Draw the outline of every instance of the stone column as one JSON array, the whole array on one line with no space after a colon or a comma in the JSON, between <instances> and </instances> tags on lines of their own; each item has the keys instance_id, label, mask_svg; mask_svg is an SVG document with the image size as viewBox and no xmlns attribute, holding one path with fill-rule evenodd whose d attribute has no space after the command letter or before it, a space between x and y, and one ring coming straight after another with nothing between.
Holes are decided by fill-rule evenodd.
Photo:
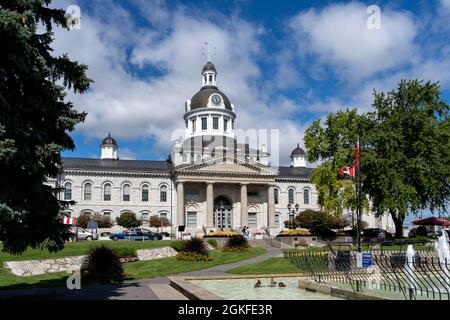
<instances>
[{"instance_id":1,"label":"stone column","mask_svg":"<svg viewBox=\"0 0 450 320\"><path fill-rule=\"evenodd\" d=\"M240 199L241 205L241 227L246 226L248 226L248 211L247 192L247 184L241 184L241 195Z\"/></svg>"},{"instance_id":2,"label":"stone column","mask_svg":"<svg viewBox=\"0 0 450 320\"><path fill-rule=\"evenodd\" d=\"M207 211L207 227L211 227L210 228L214 227L213 222L214 199L213 184L212 182L208 182L206 188Z\"/></svg>"},{"instance_id":3,"label":"stone column","mask_svg":"<svg viewBox=\"0 0 450 320\"><path fill-rule=\"evenodd\" d=\"M275 210L274 191L274 187L273 185L269 185L267 191L268 189L268 227L271 228L275 227Z\"/></svg>"},{"instance_id":4,"label":"stone column","mask_svg":"<svg viewBox=\"0 0 450 320\"><path fill-rule=\"evenodd\" d=\"M183 182L178 182L176 187L177 197L177 225L185 225L185 214L184 195L184 189Z\"/></svg>"}]
</instances>

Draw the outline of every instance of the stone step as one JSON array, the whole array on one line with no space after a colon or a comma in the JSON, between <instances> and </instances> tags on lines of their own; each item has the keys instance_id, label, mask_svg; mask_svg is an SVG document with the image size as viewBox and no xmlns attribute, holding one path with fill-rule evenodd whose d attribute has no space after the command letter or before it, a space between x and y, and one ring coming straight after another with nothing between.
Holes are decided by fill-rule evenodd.
<instances>
[{"instance_id":1,"label":"stone step","mask_svg":"<svg viewBox=\"0 0 450 320\"><path fill-rule=\"evenodd\" d=\"M164 284L162 283L160 284L148 284L149 288L153 291L160 301L161 300L187 300L189 299L177 290L172 287L168 284Z\"/></svg>"}]
</instances>

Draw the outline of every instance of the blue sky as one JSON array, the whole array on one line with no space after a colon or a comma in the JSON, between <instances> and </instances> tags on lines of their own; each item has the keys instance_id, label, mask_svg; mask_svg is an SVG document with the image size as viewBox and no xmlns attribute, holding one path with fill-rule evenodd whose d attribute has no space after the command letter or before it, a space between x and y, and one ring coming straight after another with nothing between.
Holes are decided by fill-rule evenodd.
<instances>
[{"instance_id":1,"label":"blue sky","mask_svg":"<svg viewBox=\"0 0 450 320\"><path fill-rule=\"evenodd\" d=\"M252 0L230 1L148 1L142 0L120 1L55 1L52 6L64 8L76 3L81 9L81 29L68 31L58 29L55 33L55 54L68 53L72 58L89 65L88 75L95 81L88 93L81 96L69 94L68 98L74 101L77 109L88 111L88 118L72 134L77 147L75 151L64 151L63 156L98 157L100 140L110 132L119 142L119 157L133 159L166 159L174 140L174 131L183 127L184 102L200 88L200 71L206 60L203 43L207 40L216 47L213 60L218 70L218 85L229 97L236 107L237 119L236 128L280 129L280 164L288 164L288 154L298 142L303 145L303 132L313 120L342 108L357 107L361 113L371 110L371 90L391 90L401 78L416 78L441 82L444 99L450 98L450 28L447 21L450 17L450 0L434 1L374 1L370 2L346 1L264 1ZM366 12L368 5L377 4L381 10L379 30L368 30L366 23L370 15Z\"/></svg>"}]
</instances>

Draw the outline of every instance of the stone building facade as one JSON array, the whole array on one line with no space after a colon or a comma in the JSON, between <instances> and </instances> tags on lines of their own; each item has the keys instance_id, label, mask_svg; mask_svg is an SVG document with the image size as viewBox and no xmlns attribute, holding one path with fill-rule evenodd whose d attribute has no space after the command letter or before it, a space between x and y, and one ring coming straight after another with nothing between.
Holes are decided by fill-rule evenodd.
<instances>
[{"instance_id":1,"label":"stone building facade","mask_svg":"<svg viewBox=\"0 0 450 320\"><path fill-rule=\"evenodd\" d=\"M177 140L167 161L135 160L123 160L119 158L117 141L109 135L101 143L101 158L63 158L63 165L59 176L53 183L64 188L60 198L76 202L67 212L74 217L84 214L100 213L114 220L124 211L133 211L139 219L148 220L151 215L167 216L176 231L178 226L185 226L187 232L194 233L203 231L239 229L244 225L255 231L263 229L273 234L278 233L290 216L288 204L300 212L305 209L318 209L316 188L309 179L313 168L307 168L305 152L298 146L291 152L291 166L272 167L266 144L256 148L247 144L238 143L234 133L235 107L216 84L217 72L214 65L208 60L202 71L202 87L185 105L185 135L183 139ZM393 223L388 220L384 221L368 215L364 220L372 226L390 228Z\"/></svg>"}]
</instances>

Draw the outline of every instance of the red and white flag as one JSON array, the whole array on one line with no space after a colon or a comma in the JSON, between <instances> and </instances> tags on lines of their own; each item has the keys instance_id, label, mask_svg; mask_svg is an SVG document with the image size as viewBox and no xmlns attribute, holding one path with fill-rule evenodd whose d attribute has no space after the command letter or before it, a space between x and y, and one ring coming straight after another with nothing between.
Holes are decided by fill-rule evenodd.
<instances>
[{"instance_id":1,"label":"red and white flag","mask_svg":"<svg viewBox=\"0 0 450 320\"><path fill-rule=\"evenodd\" d=\"M63 224L71 225L75 225L76 223L76 219L66 216L64 216L62 220Z\"/></svg>"},{"instance_id":2,"label":"red and white flag","mask_svg":"<svg viewBox=\"0 0 450 320\"><path fill-rule=\"evenodd\" d=\"M346 166L343 167L338 170L339 175L340 174L347 174L351 176L352 177L356 176L355 175L355 166L350 166L352 167Z\"/></svg>"}]
</instances>

